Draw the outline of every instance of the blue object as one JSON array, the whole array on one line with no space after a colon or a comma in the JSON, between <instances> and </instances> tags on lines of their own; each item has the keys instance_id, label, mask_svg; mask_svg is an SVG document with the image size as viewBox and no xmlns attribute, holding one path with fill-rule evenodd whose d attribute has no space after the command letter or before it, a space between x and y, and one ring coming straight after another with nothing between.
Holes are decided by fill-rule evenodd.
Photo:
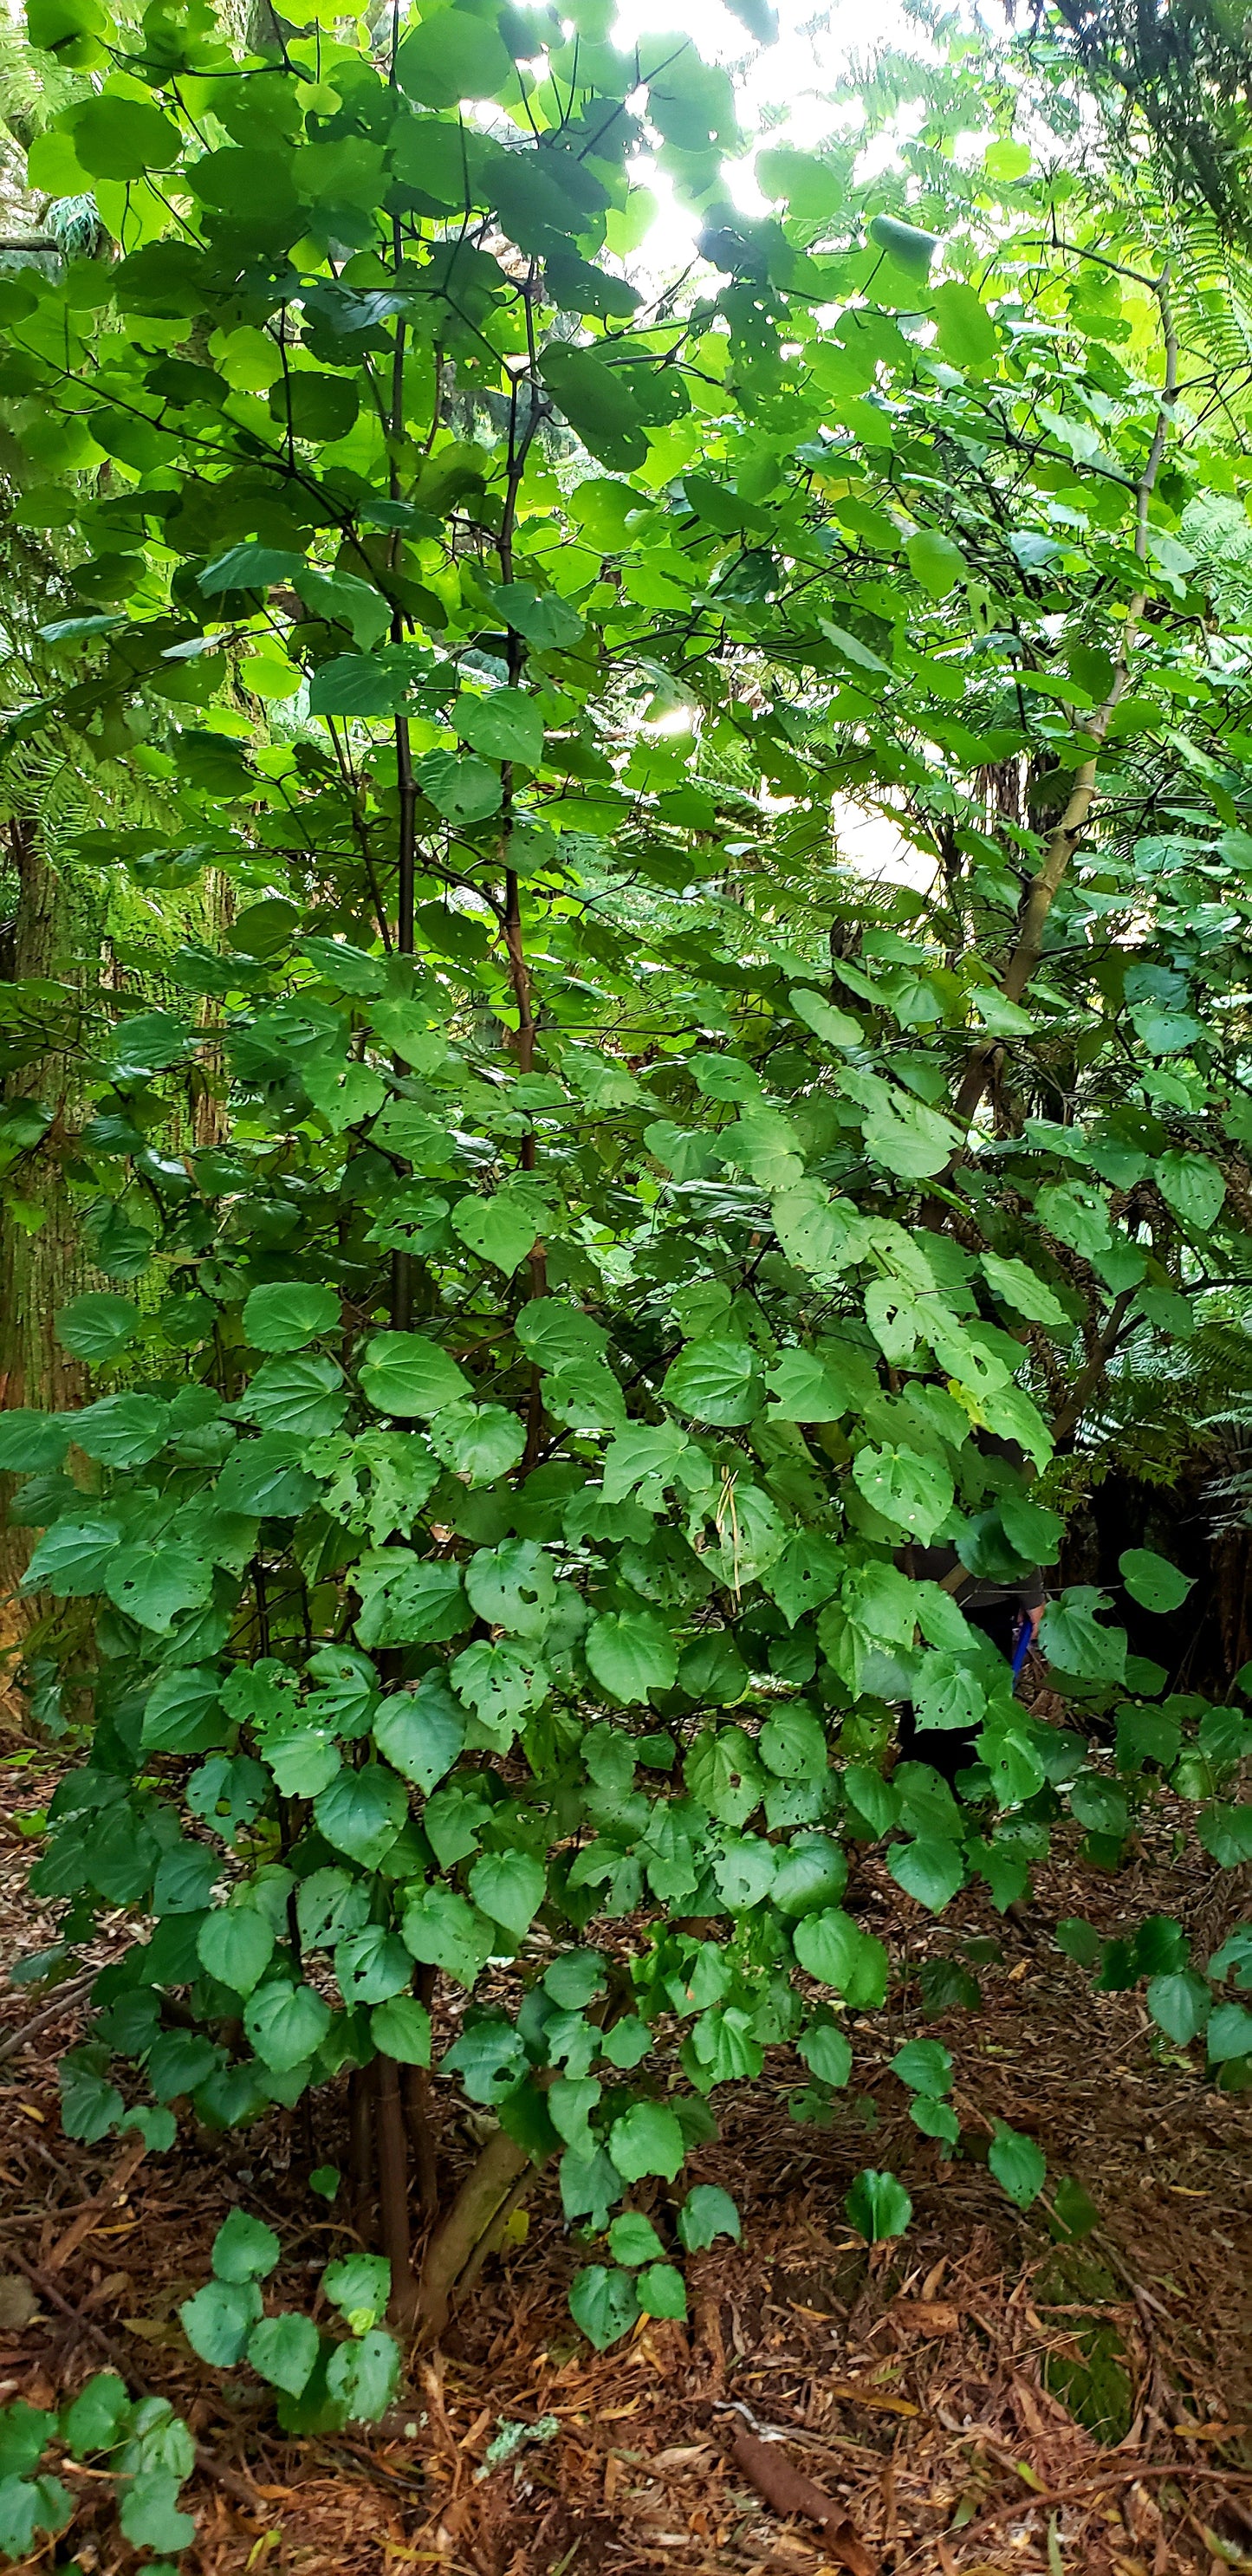
<instances>
[{"instance_id":1,"label":"blue object","mask_svg":"<svg viewBox=\"0 0 1252 2576\"><path fill-rule=\"evenodd\" d=\"M1014 1649L1011 1669L1014 1690L1023 1671L1032 1640L1032 1629L1029 1617L1023 1612Z\"/></svg>"}]
</instances>

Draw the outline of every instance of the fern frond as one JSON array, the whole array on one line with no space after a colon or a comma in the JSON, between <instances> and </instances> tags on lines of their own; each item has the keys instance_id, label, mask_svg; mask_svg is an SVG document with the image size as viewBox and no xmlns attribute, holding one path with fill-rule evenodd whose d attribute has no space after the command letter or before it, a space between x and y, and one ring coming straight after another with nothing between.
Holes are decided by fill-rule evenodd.
<instances>
[{"instance_id":1,"label":"fern frond","mask_svg":"<svg viewBox=\"0 0 1252 2576\"><path fill-rule=\"evenodd\" d=\"M1252 264L1223 238L1214 217L1207 211L1174 207L1168 225L1171 289L1181 343L1208 358L1219 372L1232 374L1252 368Z\"/></svg>"},{"instance_id":2,"label":"fern frond","mask_svg":"<svg viewBox=\"0 0 1252 2576\"><path fill-rule=\"evenodd\" d=\"M1204 1461L1214 1480L1211 1491L1217 1497L1219 1477L1229 1475L1252 1423L1252 1288L1245 1292L1224 1291L1220 1306L1214 1301L1189 1340L1161 1344L1146 1338L1129 1346L1110 1371L1100 1403L1084 1428L1081 1445L1096 1463L1099 1477L1118 1471L1143 1483L1163 1486L1176 1481L1186 1465Z\"/></svg>"},{"instance_id":3,"label":"fern frond","mask_svg":"<svg viewBox=\"0 0 1252 2576\"><path fill-rule=\"evenodd\" d=\"M964 209L973 204L979 191L979 173L963 169L946 154L919 140L913 140L902 146L901 158L906 168L920 180L928 198L948 207Z\"/></svg>"}]
</instances>

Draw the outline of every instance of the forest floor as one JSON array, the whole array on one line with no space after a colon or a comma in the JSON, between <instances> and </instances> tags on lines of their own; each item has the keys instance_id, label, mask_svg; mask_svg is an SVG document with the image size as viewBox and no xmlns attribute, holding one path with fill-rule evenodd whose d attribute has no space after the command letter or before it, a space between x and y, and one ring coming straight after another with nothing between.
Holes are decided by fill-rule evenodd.
<instances>
[{"instance_id":1,"label":"forest floor","mask_svg":"<svg viewBox=\"0 0 1252 2576\"><path fill-rule=\"evenodd\" d=\"M624 2344L596 2357L571 2326L565 2295L579 2256L564 2233L554 2181L540 2178L524 2243L489 2270L436 2358L414 2361L412 2439L358 2433L291 2445L275 2432L267 2395L209 2371L188 2350L177 2305L206 2278L214 2229L236 2201L277 2225L285 2248L277 2285L298 2306L308 2277L353 2236L307 2188L309 2166L344 2159L332 2104L318 2104L314 2138L288 2113L222 2139L190 2132L175 2154L138 2161L136 2138L86 2148L61 2135L55 2061L81 2031L81 2000L45 2015L46 1989L0 1989L0 2395L49 2405L110 2364L174 2401L213 2464L184 2494L200 2525L187 2563L207 2576L398 2576L433 2568L451 2576L744 2576L1010 2576L1010 2571L1130 2576L1252 2567L1252 2223L1247 2198L1250 2103L1209 2088L1201 2064L1163 2044L1136 1991L1101 1995L1053 1941L1057 1920L1080 1914L1111 1935L1156 1912L1175 1915L1206 1954L1239 1916L1238 1894L1167 1807L1118 1876L1093 1870L1061 1836L1021 1916L1002 1919L971 1889L935 1924L869 1859L854 1891L862 1922L890 1941L898 1971L891 2007L856 2029L856 2091L826 2129L793 2122L794 2060L775 2051L760 2082L717 2099L721 2140L699 2152L695 2176L732 2190L744 2215L743 2243L688 2258L691 2323L646 2323ZM23 1884L57 1763L19 1741L0 1732L0 1975L49 1941L53 1921ZM1097 2206L1100 2222L1081 2243L1055 2241L1043 2203L1018 2214L977 2156L994 2117L1039 2139L1055 2182L1072 2174ZM942 2037L954 2056L965 2143L949 2162L914 2129L888 2061L903 2038ZM915 2202L908 2238L867 2254L842 2221L844 2192L864 2165L895 2170ZM134 2562L81 2472L82 2507L58 2557L95 2576ZM917 1970L939 1955L981 1984L983 2002L924 2018ZM440 2141L443 2178L454 2185L473 2141L451 2104ZM504 2424L532 2432L503 2466L484 2465ZM119 1917L101 1952L129 1937Z\"/></svg>"}]
</instances>

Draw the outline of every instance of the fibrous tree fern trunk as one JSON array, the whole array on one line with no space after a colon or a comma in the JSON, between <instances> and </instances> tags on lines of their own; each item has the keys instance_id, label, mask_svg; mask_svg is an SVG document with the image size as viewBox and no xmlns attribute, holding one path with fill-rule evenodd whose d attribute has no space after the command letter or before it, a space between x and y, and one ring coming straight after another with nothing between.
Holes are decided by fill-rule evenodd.
<instances>
[{"instance_id":1,"label":"fibrous tree fern trunk","mask_svg":"<svg viewBox=\"0 0 1252 2576\"><path fill-rule=\"evenodd\" d=\"M221 1036L222 1012L219 1000L206 994L200 1006L200 1026L206 1034L195 1065L190 1100L190 1142L195 1151L221 1146L229 1131L225 1058ZM220 870L208 870L204 881L202 935L206 944L218 950L225 942L234 917L234 891L231 881Z\"/></svg>"},{"instance_id":2,"label":"fibrous tree fern trunk","mask_svg":"<svg viewBox=\"0 0 1252 2576\"><path fill-rule=\"evenodd\" d=\"M57 1312L91 1280L64 1170L67 1123L73 1124L77 1076L69 1054L53 1049L4 1076L5 1103L29 1100L51 1111L51 1123L11 1177L9 1201L0 1211L0 1407L74 1408L90 1400L86 1368L63 1349L54 1332ZM12 969L14 981L53 979L71 941L75 910L72 889L50 862L38 822L24 815L3 826L17 897ZM7 1625L31 1545L26 1530L0 1527L0 1589Z\"/></svg>"}]
</instances>

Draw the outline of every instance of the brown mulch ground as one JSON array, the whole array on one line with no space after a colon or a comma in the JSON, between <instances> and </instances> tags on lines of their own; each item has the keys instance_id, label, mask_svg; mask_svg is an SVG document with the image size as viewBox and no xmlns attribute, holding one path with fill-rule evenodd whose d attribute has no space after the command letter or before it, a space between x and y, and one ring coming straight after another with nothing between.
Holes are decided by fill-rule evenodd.
<instances>
[{"instance_id":1,"label":"brown mulch ground","mask_svg":"<svg viewBox=\"0 0 1252 2576\"><path fill-rule=\"evenodd\" d=\"M1206 2087L1201 2065L1164 2047L1136 1993L1099 1996L1050 1937L1057 1919L1081 1913L1107 1933L1171 1912L1209 1948L1240 1913L1237 1890L1184 1835L1182 1810L1153 1825L1150 1848L1112 1879L1064 1851L1038 1873L1033 1904L1003 1922L971 1891L934 1926L870 1860L853 1899L906 1973L889 2010L856 2027L856 2092L825 2130L789 2118L795 2062L777 2051L760 2083L716 2101L723 2135L697 2158L697 2177L728 2187L744 2212L744 2243L688 2259L691 2324L647 2324L625 2345L596 2358L573 2330L564 2296L578 2257L564 2233L554 2184L539 2182L525 2244L489 2272L440 2354L412 2371L414 2439L358 2434L290 2446L275 2431L267 2393L202 2367L182 2339L177 2304L206 2277L213 2230L236 2200L278 2225L286 2248L277 2286L292 2304L350 2234L306 2188L310 2163L346 2160L331 2104L318 2106L314 2139L288 2114L226 2139L196 2138L124 2176L135 2145L77 2146L59 2132L55 2059L83 2027L73 2000L0 2065L0 2395L50 2404L109 2361L175 2401L218 2466L255 2482L256 2510L204 2475L186 2491L200 2526L188 2563L210 2576L445 2569L448 2576L618 2576L645 2570L1000 2576L1016 2570L1127 2576L1252 2567L1252 2232L1246 2198L1248 2103ZM1040 2140L1054 2180L1073 2173L1099 2206L1101 2226L1080 2250L1055 2248L1042 2210L1018 2215L978 2159L978 2136L996 2116ZM32 1844L16 1823L47 1798L55 1766L18 1750L0 1765L0 1967L45 1946L53 1924L22 1884ZM966 2143L949 2163L914 2130L888 2061L902 2038L940 2036L955 2057ZM842 2219L843 2193L863 2165L892 2168L916 2205L908 2239L867 2256ZM772 2508L735 2443L747 2435L816 2483L840 2518L822 2525ZM968 1961L973 1942L984 2007L924 2020L915 1970L938 1951ZM134 2561L80 2473L84 2507L59 2555L103 2576ZM485 2475L482 2459L503 2421L540 2425L558 2426ZM441 2141L445 2179L454 2183L473 2148L461 2111L449 2101ZM44 2005L45 1993L1 1990L0 2034L16 2035ZM59 2292L21 2320L23 2259Z\"/></svg>"}]
</instances>

